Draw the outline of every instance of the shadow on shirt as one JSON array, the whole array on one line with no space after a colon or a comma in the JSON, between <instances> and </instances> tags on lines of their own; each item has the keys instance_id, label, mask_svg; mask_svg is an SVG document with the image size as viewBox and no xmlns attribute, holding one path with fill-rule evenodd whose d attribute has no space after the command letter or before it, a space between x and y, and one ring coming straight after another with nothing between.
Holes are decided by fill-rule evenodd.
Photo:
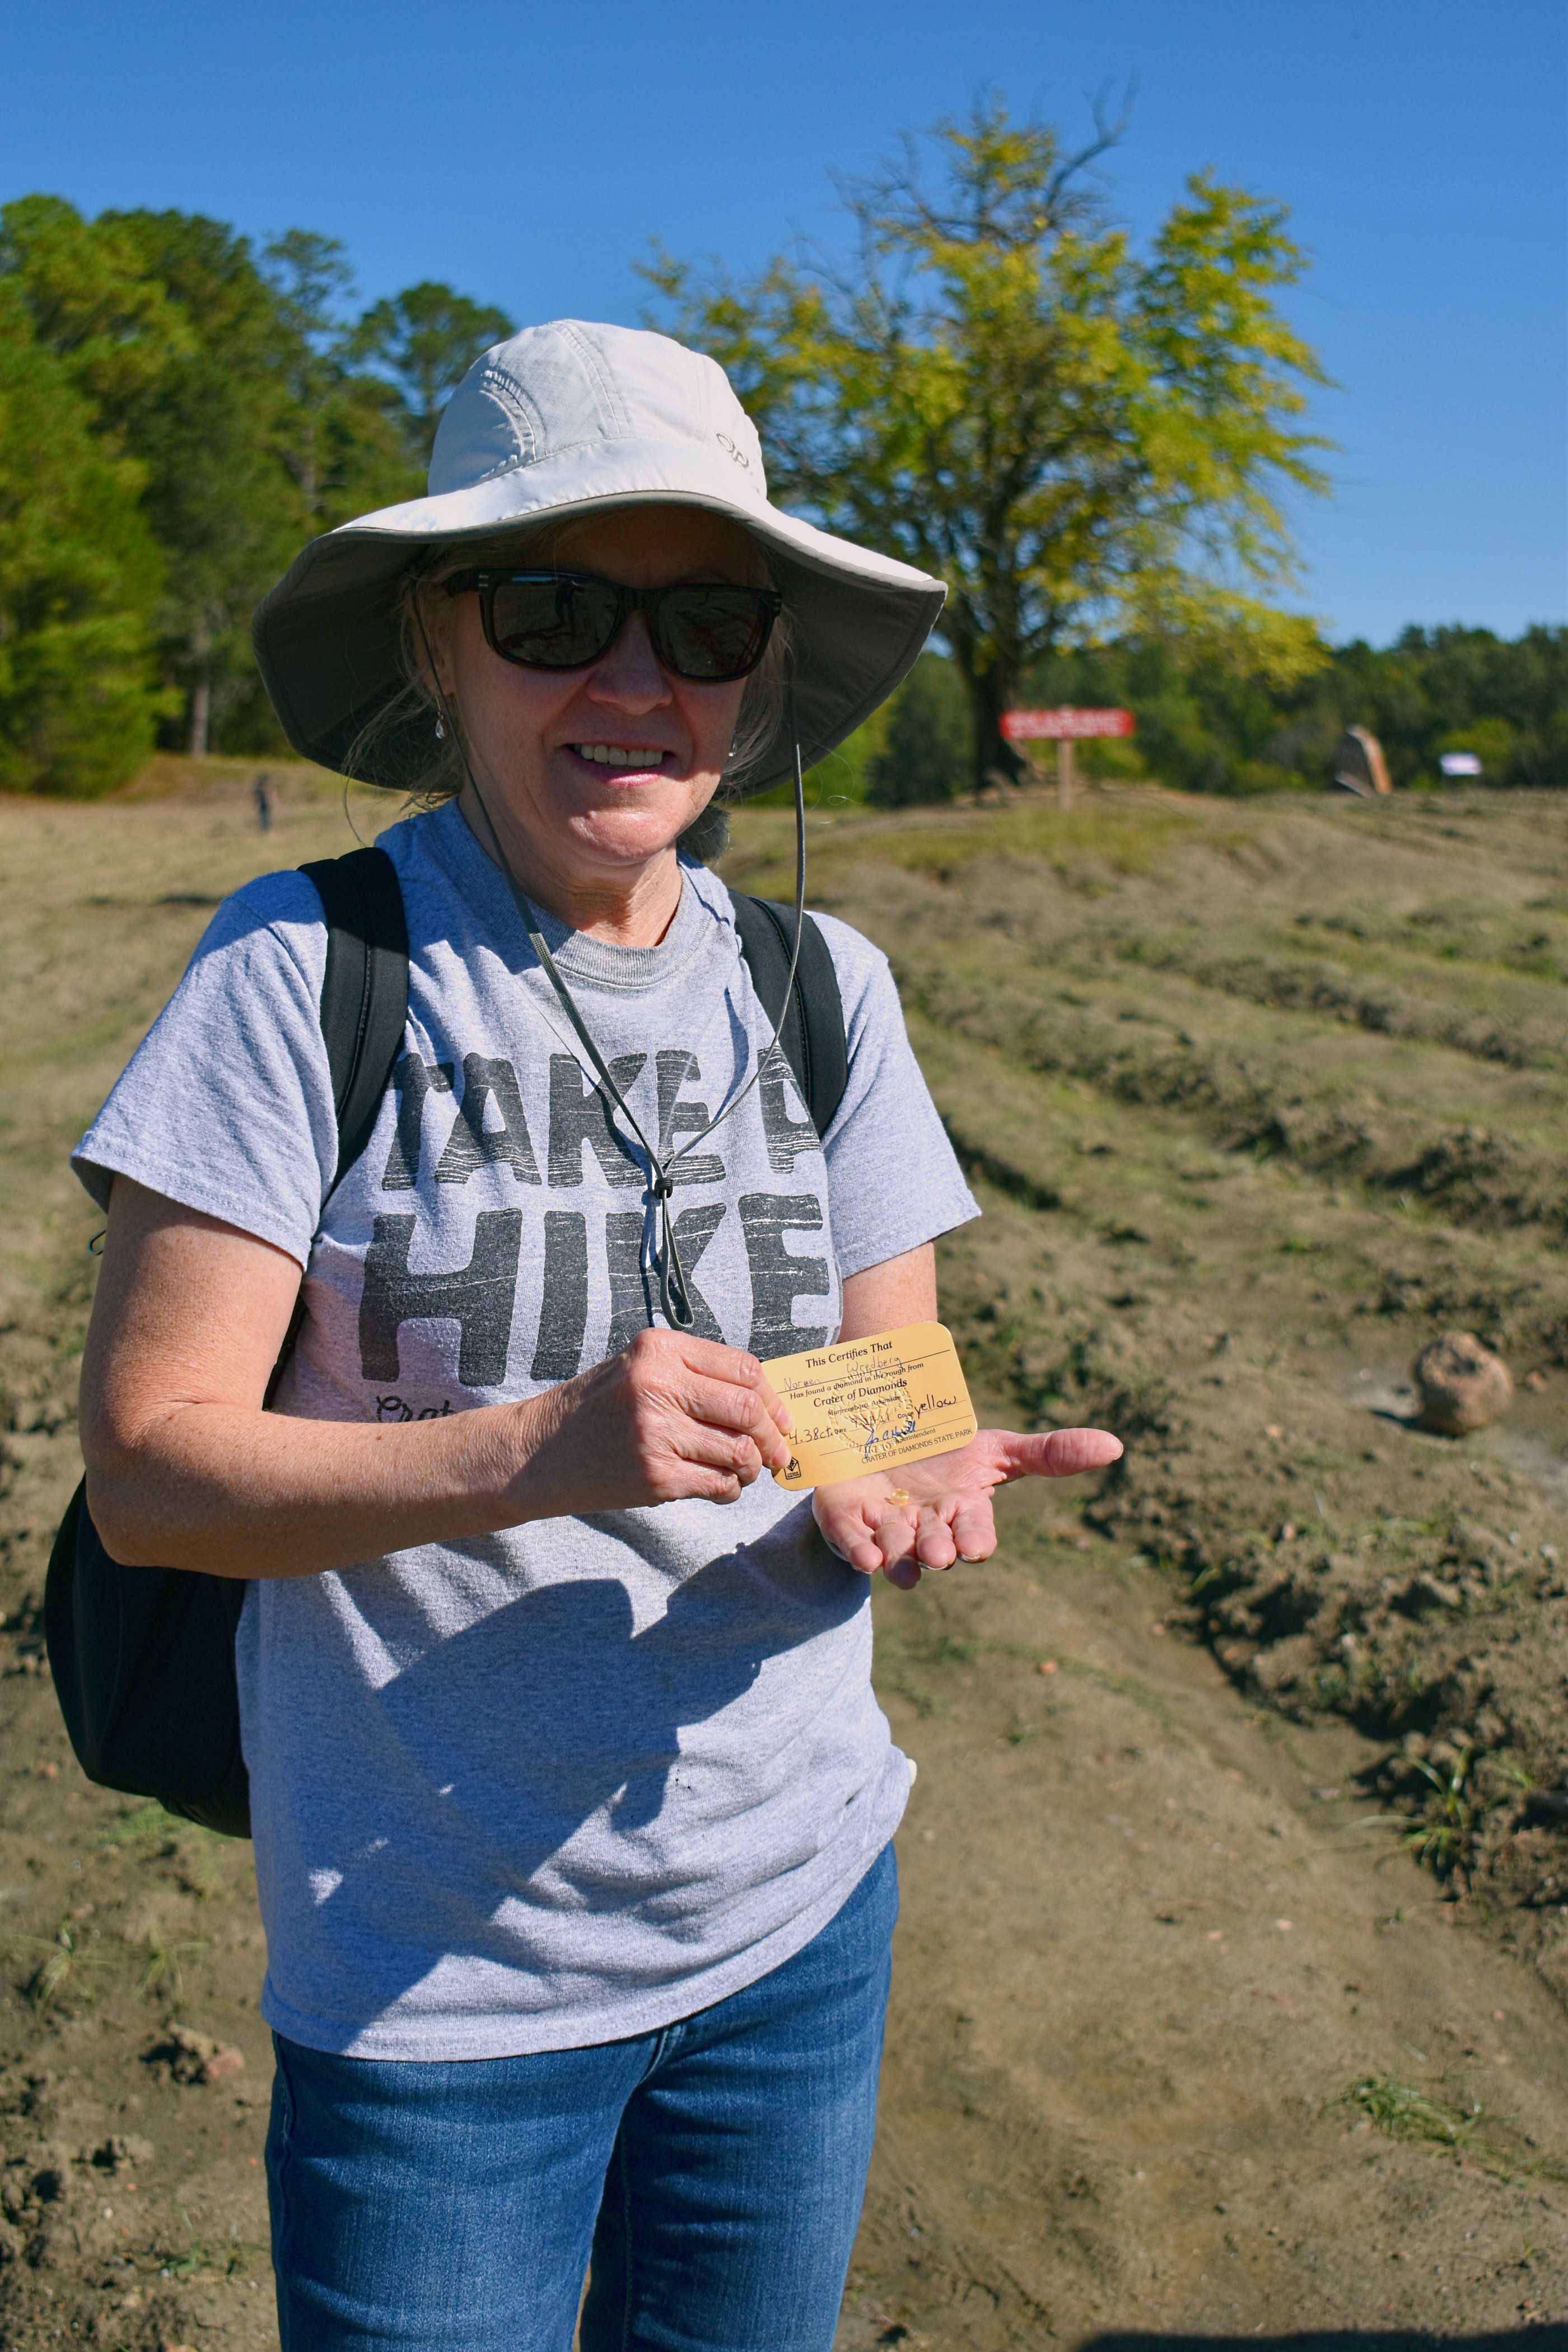
<instances>
[{"instance_id":1,"label":"shadow on shirt","mask_svg":"<svg viewBox=\"0 0 1568 2352\"><path fill-rule=\"evenodd\" d=\"M317 1688L332 1679L334 1633L350 1700L340 1719L313 1728L315 1793L294 1850L276 1855L284 1880L310 1873L325 1943L306 1950L297 1991L283 1935L272 1958L281 1997L316 2013L327 1994L335 2023L353 2032L447 1958L597 1974L617 1946L628 1990L708 1965L707 1930L727 1906L807 1865L844 1832L843 1810L868 1790L865 1741L853 1738L857 1688L873 1712L859 1638L844 1638L868 1601L868 1583L788 1522L676 1583L661 1616L636 1631L628 1589L613 1577L555 1580L502 1603L450 1635L411 1622L405 1596L376 1593L369 1569L348 1579L364 1619L403 1665L374 1694L349 1661L342 1623L324 1622ZM776 1666L777 1695L715 1740L688 1736L750 1693ZM784 1660L819 1638L830 1644L818 1670L783 1669ZM325 1965L332 1986L310 1981Z\"/></svg>"}]
</instances>

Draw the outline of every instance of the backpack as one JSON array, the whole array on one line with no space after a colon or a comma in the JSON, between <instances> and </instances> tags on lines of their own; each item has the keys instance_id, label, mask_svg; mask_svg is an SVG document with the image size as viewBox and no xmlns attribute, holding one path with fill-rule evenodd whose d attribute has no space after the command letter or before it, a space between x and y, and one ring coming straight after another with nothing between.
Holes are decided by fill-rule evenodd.
<instances>
[{"instance_id":1,"label":"backpack","mask_svg":"<svg viewBox=\"0 0 1568 2352\"><path fill-rule=\"evenodd\" d=\"M157 1800L169 1811L226 1835L250 1835L248 1777L241 1748L234 1642L247 1580L202 1571L118 1564L105 1550L87 1508L84 1480L75 1491L56 1535L46 1579L45 1622L49 1666L72 1748L87 1778L100 1785ZM402 896L393 863L381 849L365 848L303 866L321 899L328 938L320 1016L331 1069L340 1141L332 1191L367 1146L405 1037L408 954ZM826 1134L847 1082L847 1046L836 966L819 928L805 916L795 977L779 1040L819 1134ZM771 1020L779 1019L794 934L794 907L732 893L737 929L756 992ZM268 1405L297 1339L304 1310L300 1297L265 1394Z\"/></svg>"}]
</instances>

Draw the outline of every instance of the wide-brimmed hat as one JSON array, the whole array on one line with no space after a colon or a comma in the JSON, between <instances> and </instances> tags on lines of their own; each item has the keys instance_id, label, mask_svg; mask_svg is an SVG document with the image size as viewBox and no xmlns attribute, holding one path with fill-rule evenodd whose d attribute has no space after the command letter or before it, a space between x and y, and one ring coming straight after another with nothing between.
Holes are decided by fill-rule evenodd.
<instances>
[{"instance_id":1,"label":"wide-brimmed hat","mask_svg":"<svg viewBox=\"0 0 1568 2352\"><path fill-rule=\"evenodd\" d=\"M662 501L728 515L761 542L790 619L795 724L806 766L839 744L889 694L911 667L944 602L943 583L911 567L783 513L769 503L760 441L721 369L711 360L654 332L567 320L527 329L486 352L468 372L442 416L428 472L428 496L364 515L310 542L257 610L252 631L260 671L290 744L311 760L349 773L353 748L403 692L398 600L405 573L440 548L521 526ZM374 732L374 782L401 787L431 764L435 712L419 707ZM728 782L740 791L758 790L793 772L793 745L787 720Z\"/></svg>"}]
</instances>

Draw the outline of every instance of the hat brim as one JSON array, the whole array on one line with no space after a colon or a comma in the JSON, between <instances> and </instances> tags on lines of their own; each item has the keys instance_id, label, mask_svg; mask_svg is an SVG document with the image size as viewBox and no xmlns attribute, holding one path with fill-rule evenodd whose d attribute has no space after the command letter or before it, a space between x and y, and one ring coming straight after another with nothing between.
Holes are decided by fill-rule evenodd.
<instances>
[{"instance_id":1,"label":"hat brim","mask_svg":"<svg viewBox=\"0 0 1568 2352\"><path fill-rule=\"evenodd\" d=\"M848 736L909 673L941 611L946 589L928 574L787 515L735 484L730 459L694 444L628 439L562 453L471 486L373 512L310 542L256 611L252 635L260 672L289 743L310 761L352 774L355 747L404 688L397 603L408 567L439 545L490 536L503 529L646 504L690 505L727 516L762 542L788 614L794 646L794 706L804 765L813 765ZM375 733L372 782L401 789L429 768L435 749L432 714L423 709ZM794 744L786 717L757 755L726 778L726 790L756 793L793 773Z\"/></svg>"}]
</instances>

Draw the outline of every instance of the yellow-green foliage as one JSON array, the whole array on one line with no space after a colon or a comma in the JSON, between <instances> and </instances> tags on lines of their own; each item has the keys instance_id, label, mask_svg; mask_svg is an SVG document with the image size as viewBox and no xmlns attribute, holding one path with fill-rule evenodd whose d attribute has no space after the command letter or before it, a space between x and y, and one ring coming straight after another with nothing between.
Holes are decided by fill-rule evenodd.
<instances>
[{"instance_id":1,"label":"yellow-green foliage","mask_svg":"<svg viewBox=\"0 0 1568 2352\"><path fill-rule=\"evenodd\" d=\"M1127 626L1198 629L1209 642L1247 639L1253 665L1292 677L1317 658L1310 626L1269 609L1291 573L1291 541L1280 493L1324 489L1317 437L1302 428L1307 389L1325 378L1278 302L1305 268L1281 205L1195 173L1143 253L1110 219L1086 171L1112 131L1076 158L1051 127L1012 121L1001 101L986 100L932 134L929 181L918 142L878 180L847 189L856 259L847 275L777 259L751 284L704 286L682 262L663 256L647 274L673 308L676 329L728 367L761 430L774 494L805 504L817 520L944 578L950 590L941 633L971 692L976 776L1016 764L997 727L1026 669L1058 646Z\"/></svg>"}]
</instances>

